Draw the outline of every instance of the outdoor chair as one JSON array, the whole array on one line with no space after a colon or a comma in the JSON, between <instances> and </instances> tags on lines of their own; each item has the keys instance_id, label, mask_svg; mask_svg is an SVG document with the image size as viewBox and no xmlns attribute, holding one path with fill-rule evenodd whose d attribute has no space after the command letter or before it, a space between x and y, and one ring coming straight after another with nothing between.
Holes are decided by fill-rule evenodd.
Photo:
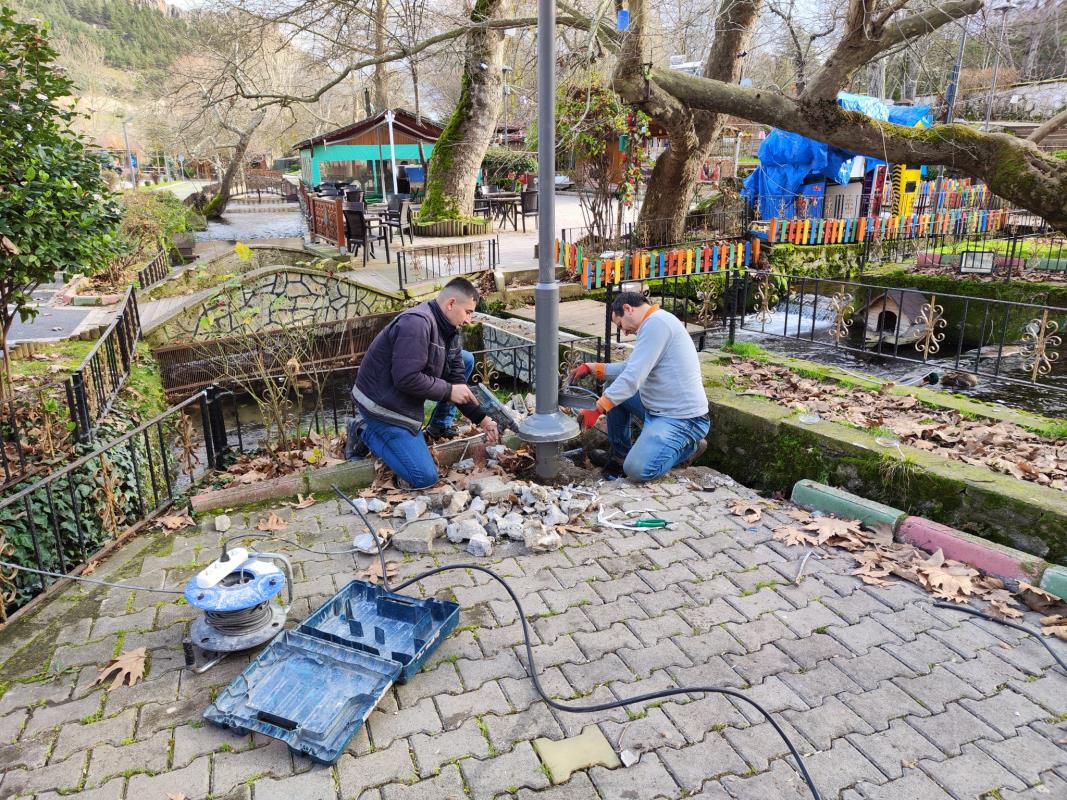
<instances>
[{"instance_id":1,"label":"outdoor chair","mask_svg":"<svg viewBox=\"0 0 1067 800\"><path fill-rule=\"evenodd\" d=\"M362 203L364 199L364 190L359 188L349 188L344 190L344 198L346 202L355 202Z\"/></svg>"},{"instance_id":2,"label":"outdoor chair","mask_svg":"<svg viewBox=\"0 0 1067 800\"><path fill-rule=\"evenodd\" d=\"M492 210L491 203L486 194L482 186L478 185L475 190L475 195L473 213L476 216L480 216L488 220L492 217Z\"/></svg>"},{"instance_id":3,"label":"outdoor chair","mask_svg":"<svg viewBox=\"0 0 1067 800\"><path fill-rule=\"evenodd\" d=\"M375 242L382 242L385 248L387 263L390 263L388 231L384 226L380 225L375 229L367 222L364 209L349 206L360 206L364 204L346 203L342 210L344 215L346 239L346 249L355 255L361 247L363 254L363 265L367 266L368 256L375 257L373 246Z\"/></svg>"},{"instance_id":4,"label":"outdoor chair","mask_svg":"<svg viewBox=\"0 0 1067 800\"><path fill-rule=\"evenodd\" d=\"M383 224L389 232L395 230L399 235L403 246L405 231L413 244L413 233L411 200L402 200L397 211L387 211L381 216Z\"/></svg>"},{"instance_id":5,"label":"outdoor chair","mask_svg":"<svg viewBox=\"0 0 1067 800\"><path fill-rule=\"evenodd\" d=\"M536 220L539 216L538 195L538 191L522 191L520 198L520 205L519 212L522 218L523 231L526 232L526 225L525 221L527 217L532 217Z\"/></svg>"}]
</instances>

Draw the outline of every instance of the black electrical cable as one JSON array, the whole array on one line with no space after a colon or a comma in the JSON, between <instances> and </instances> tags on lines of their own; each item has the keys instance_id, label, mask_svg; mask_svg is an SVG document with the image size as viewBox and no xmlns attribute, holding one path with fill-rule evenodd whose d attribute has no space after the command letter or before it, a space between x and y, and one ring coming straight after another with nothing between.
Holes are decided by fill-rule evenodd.
<instances>
[{"instance_id":1,"label":"black electrical cable","mask_svg":"<svg viewBox=\"0 0 1067 800\"><path fill-rule=\"evenodd\" d=\"M4 561L0 561L0 568L13 569L34 574L60 579L64 579L134 591L143 591L182 595L185 591L176 589L156 588L126 584L61 573L38 569Z\"/></svg>"},{"instance_id":2,"label":"black electrical cable","mask_svg":"<svg viewBox=\"0 0 1067 800\"><path fill-rule=\"evenodd\" d=\"M1059 666L1067 674L1067 664L1053 649L1044 636L1026 626L1003 619L991 616L970 607L936 601L932 604L938 608L962 612L1024 632L1036 639L1045 647Z\"/></svg>"},{"instance_id":3,"label":"black electrical cable","mask_svg":"<svg viewBox=\"0 0 1067 800\"><path fill-rule=\"evenodd\" d=\"M815 800L823 800L798 750L781 727L765 709L755 701L738 691L722 687L710 686L677 687L638 695L611 702L579 706L567 705L554 700L546 693L539 680L531 645L530 633L526 616L519 599L506 580L484 566L471 563L461 563L442 566L424 572L402 583L390 591L399 592L415 583L439 573L451 570L471 570L485 573L502 585L517 608L518 618L521 623L528 663L526 669L536 691L547 705L558 710L571 713L590 713L614 709L633 704L646 702L677 695L701 693L716 693L739 699L756 709L781 737L795 760L800 773Z\"/></svg>"}]
</instances>

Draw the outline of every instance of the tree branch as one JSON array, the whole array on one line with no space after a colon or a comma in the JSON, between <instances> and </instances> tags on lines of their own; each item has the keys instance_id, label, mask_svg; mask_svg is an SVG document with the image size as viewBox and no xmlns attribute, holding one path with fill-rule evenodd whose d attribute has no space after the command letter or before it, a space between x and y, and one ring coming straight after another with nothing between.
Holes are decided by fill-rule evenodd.
<instances>
[{"instance_id":1,"label":"tree branch","mask_svg":"<svg viewBox=\"0 0 1067 800\"><path fill-rule=\"evenodd\" d=\"M837 92L847 85L857 70L885 51L904 42L929 33L950 22L977 12L983 5L982 0L949 0L941 5L891 22L889 16L904 5L898 0L876 17L868 5L871 0L851 0L846 20L845 33L829 58L808 84L803 94L803 99L836 102Z\"/></svg>"},{"instance_id":2,"label":"tree branch","mask_svg":"<svg viewBox=\"0 0 1067 800\"><path fill-rule=\"evenodd\" d=\"M1065 108L1041 125L1028 137L1028 141L1036 145L1040 143L1051 134L1067 124L1067 106Z\"/></svg>"}]
</instances>

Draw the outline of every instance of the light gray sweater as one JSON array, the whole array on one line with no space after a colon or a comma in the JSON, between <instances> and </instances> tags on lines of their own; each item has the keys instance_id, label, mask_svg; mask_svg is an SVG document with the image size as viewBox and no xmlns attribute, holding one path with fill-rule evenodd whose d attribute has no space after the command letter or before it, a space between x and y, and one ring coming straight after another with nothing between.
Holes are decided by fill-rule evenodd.
<instances>
[{"instance_id":1,"label":"light gray sweater","mask_svg":"<svg viewBox=\"0 0 1067 800\"><path fill-rule=\"evenodd\" d=\"M605 365L604 378L615 378L605 390L604 396L616 406L639 392L641 401L651 415L687 419L708 414L709 408L707 397L703 386L696 348L684 325L673 314L658 308L644 320L638 329L635 346L630 356L623 361Z\"/></svg>"}]
</instances>

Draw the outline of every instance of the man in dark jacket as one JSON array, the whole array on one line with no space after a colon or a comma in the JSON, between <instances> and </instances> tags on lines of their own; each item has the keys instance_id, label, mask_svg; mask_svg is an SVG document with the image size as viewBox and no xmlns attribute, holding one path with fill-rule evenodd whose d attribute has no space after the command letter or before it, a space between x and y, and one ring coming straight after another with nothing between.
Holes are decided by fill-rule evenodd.
<instances>
[{"instance_id":1,"label":"man in dark jacket","mask_svg":"<svg viewBox=\"0 0 1067 800\"><path fill-rule=\"evenodd\" d=\"M439 412L443 404L454 404L485 433L490 444L499 438L496 423L482 413L466 381L468 374L460 342L459 327L469 323L479 297L476 288L466 279L454 278L442 289L437 298L401 313L375 338L360 364L352 394L363 419L353 432L372 453L383 460L398 476L414 488L424 488L435 484L439 476L422 431L425 401L437 400ZM435 413L435 419L450 415Z\"/></svg>"}]
</instances>

